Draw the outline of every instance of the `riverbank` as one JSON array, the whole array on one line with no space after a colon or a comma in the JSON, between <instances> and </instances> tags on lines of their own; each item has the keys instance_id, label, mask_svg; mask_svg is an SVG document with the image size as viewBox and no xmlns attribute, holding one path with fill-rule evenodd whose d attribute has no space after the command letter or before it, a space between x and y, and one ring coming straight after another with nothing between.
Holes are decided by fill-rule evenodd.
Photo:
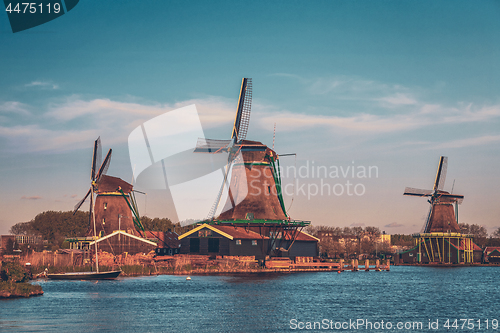
<instances>
[{"instance_id":1,"label":"riverbank","mask_svg":"<svg viewBox=\"0 0 500 333\"><path fill-rule=\"evenodd\" d=\"M41 286L28 283L30 276L29 272L19 262L13 261L0 261L0 299L5 298L13 298L43 295L43 291Z\"/></svg>"},{"instance_id":2,"label":"riverbank","mask_svg":"<svg viewBox=\"0 0 500 333\"><path fill-rule=\"evenodd\" d=\"M40 296L44 293L41 286L28 283L14 283L1 281L0 284L0 299L5 298L18 298L36 296Z\"/></svg>"}]
</instances>

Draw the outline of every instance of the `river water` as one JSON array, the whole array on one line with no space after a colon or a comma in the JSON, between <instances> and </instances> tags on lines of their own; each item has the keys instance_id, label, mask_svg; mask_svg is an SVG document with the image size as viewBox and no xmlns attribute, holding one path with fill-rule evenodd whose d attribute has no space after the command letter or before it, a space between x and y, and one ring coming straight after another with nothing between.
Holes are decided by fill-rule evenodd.
<instances>
[{"instance_id":1,"label":"river water","mask_svg":"<svg viewBox=\"0 0 500 333\"><path fill-rule=\"evenodd\" d=\"M121 278L114 281L37 281L46 293L40 297L0 301L0 332L254 332L332 331L353 332L385 332L389 330L401 332L499 331L500 309L499 267L477 267L443 268L396 266L389 272L331 272L254 276L193 276L189 282L185 276L166 275L134 278ZM459 319L469 319L465 323ZM449 328L445 327L448 319Z\"/></svg>"}]
</instances>

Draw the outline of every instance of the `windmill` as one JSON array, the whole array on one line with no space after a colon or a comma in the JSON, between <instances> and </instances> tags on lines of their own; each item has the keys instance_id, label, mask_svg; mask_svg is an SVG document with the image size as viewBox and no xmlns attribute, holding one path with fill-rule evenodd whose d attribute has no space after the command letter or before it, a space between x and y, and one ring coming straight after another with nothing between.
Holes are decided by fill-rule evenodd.
<instances>
[{"instance_id":1,"label":"windmill","mask_svg":"<svg viewBox=\"0 0 500 333\"><path fill-rule=\"evenodd\" d=\"M115 231L120 230L125 230L128 234L137 235L135 224L141 229L142 226L139 220L135 202L131 194L133 190L133 186L119 178L106 175L111 159L112 149L109 150L103 162L101 164L102 156L101 140L99 138L95 141L94 146L91 169L90 183L90 187L86 195L74 206L74 212L76 212L90 196L89 222L89 228L87 235L97 235L102 236L109 235Z\"/></svg>"},{"instance_id":2,"label":"windmill","mask_svg":"<svg viewBox=\"0 0 500 333\"><path fill-rule=\"evenodd\" d=\"M252 82L250 78L243 78L240 91L237 109L230 139L223 140L199 139L194 153L228 153L227 163L223 171L223 180L217 196L208 214L207 222L215 224L236 225L245 225L249 230L253 230L264 236L269 238L267 253L282 249L281 245L286 243L287 251L291 247L302 228L311 222L305 221L292 221L286 213L281 188L281 179L278 155L274 150L257 141L246 140L250 117L252 94ZM223 192L227 190L227 200L217 216Z\"/></svg>"},{"instance_id":3,"label":"windmill","mask_svg":"<svg viewBox=\"0 0 500 333\"><path fill-rule=\"evenodd\" d=\"M463 195L452 194L443 190L447 168L447 157L441 155L432 191L405 187L404 195L424 197L428 197L430 207L424 227L423 232L413 235L415 242L415 247L408 251L401 253L400 257L403 262L416 263L427 263L431 264L438 263L452 264L465 263L471 263L478 259L476 253L481 253L481 249L473 242L473 235L462 234L458 222L458 206L464 199Z\"/></svg>"},{"instance_id":4,"label":"windmill","mask_svg":"<svg viewBox=\"0 0 500 333\"><path fill-rule=\"evenodd\" d=\"M432 191L430 190L424 190L406 187L405 190L404 195L424 197L429 197L430 209L423 230L424 233L439 232L453 232L460 233L460 228L458 225L458 204L462 203L464 196L452 194L443 190L447 169L447 157L441 155ZM455 209L453 208L453 204L455 204Z\"/></svg>"},{"instance_id":5,"label":"windmill","mask_svg":"<svg viewBox=\"0 0 500 333\"><path fill-rule=\"evenodd\" d=\"M223 180L220 189L212 206L207 216L208 221L213 219L216 213L220 203L225 188L228 192L228 197L232 202L234 207L236 203L231 189L228 185L228 177L235 159L241 160L241 150L243 146L243 142L246 137L249 125L252 99L252 82L251 78L243 78L241 86L237 110L231 134L231 139L227 140L223 140L199 139L196 147L195 152L218 153L227 153L227 162L224 168L223 175Z\"/></svg>"}]
</instances>

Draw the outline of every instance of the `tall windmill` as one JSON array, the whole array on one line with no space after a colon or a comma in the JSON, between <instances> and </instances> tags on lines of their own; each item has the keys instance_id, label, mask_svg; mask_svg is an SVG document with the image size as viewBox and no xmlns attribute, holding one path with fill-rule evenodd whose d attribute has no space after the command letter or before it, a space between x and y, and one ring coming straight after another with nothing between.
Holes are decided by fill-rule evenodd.
<instances>
[{"instance_id":1,"label":"tall windmill","mask_svg":"<svg viewBox=\"0 0 500 333\"><path fill-rule=\"evenodd\" d=\"M234 122L231 132L231 140L222 140L200 139L195 150L198 153L228 153L227 163L223 172L223 180L218 194L208 214L208 223L238 226L243 225L247 228L269 238L267 253L285 250L289 250L303 227L309 225L309 221L294 221L288 217L284 204L281 188L281 179L278 154L272 149L260 142L246 140L251 111L252 85L251 79L243 78ZM227 199L218 216L216 215L224 191L227 191Z\"/></svg>"},{"instance_id":2,"label":"tall windmill","mask_svg":"<svg viewBox=\"0 0 500 333\"><path fill-rule=\"evenodd\" d=\"M406 187L405 190L404 195L424 197L429 197L430 209L423 230L424 233L439 232L453 232L460 233L460 228L458 225L458 204L462 203L464 196L452 194L443 190L446 177L447 167L447 157L441 155L432 191L430 190L424 190ZM455 204L455 209L453 208L453 204Z\"/></svg>"},{"instance_id":3,"label":"tall windmill","mask_svg":"<svg viewBox=\"0 0 500 333\"><path fill-rule=\"evenodd\" d=\"M449 192L443 190L447 168L447 157L441 155L438 167L432 190L424 190L406 187L404 195L424 197L428 197L430 207L424 227L423 232L413 235L415 242L415 247L400 254L400 258L405 262L434 264L435 263L446 264L471 263L478 259L476 253L481 253L481 249L474 244L472 235L462 234L458 223L458 206L464 199L463 195L450 194Z\"/></svg>"}]
</instances>

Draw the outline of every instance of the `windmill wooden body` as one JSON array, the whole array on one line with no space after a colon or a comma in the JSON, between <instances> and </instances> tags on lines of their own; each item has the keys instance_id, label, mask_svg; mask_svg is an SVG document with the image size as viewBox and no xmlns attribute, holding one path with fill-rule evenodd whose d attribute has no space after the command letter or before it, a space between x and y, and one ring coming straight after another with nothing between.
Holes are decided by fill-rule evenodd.
<instances>
[{"instance_id":1,"label":"windmill wooden body","mask_svg":"<svg viewBox=\"0 0 500 333\"><path fill-rule=\"evenodd\" d=\"M228 153L228 159L221 188L205 222L214 225L230 225L236 227L243 227L247 230L256 232L266 239L266 248L262 251L268 255L285 255L289 251L303 227L309 225L310 221L299 221L293 220L288 216L284 204L281 187L281 178L279 166L279 155L272 149L260 142L245 140L250 118L252 91L251 79L243 78L241 87L237 110L230 140L200 140L194 152L199 153ZM227 199L220 207L223 192L226 191Z\"/></svg>"},{"instance_id":2,"label":"windmill wooden body","mask_svg":"<svg viewBox=\"0 0 500 333\"><path fill-rule=\"evenodd\" d=\"M413 235L415 242L415 247L412 249L403 253L409 256L416 254L413 259L414 262L423 263L470 263L474 262L474 252L479 249L473 242L473 237L470 235L462 234L458 222L458 205L462 203L464 196L453 194L443 190L447 169L447 157L441 155L432 191L406 187L404 194L410 196L427 197L430 207L422 232Z\"/></svg>"}]
</instances>

